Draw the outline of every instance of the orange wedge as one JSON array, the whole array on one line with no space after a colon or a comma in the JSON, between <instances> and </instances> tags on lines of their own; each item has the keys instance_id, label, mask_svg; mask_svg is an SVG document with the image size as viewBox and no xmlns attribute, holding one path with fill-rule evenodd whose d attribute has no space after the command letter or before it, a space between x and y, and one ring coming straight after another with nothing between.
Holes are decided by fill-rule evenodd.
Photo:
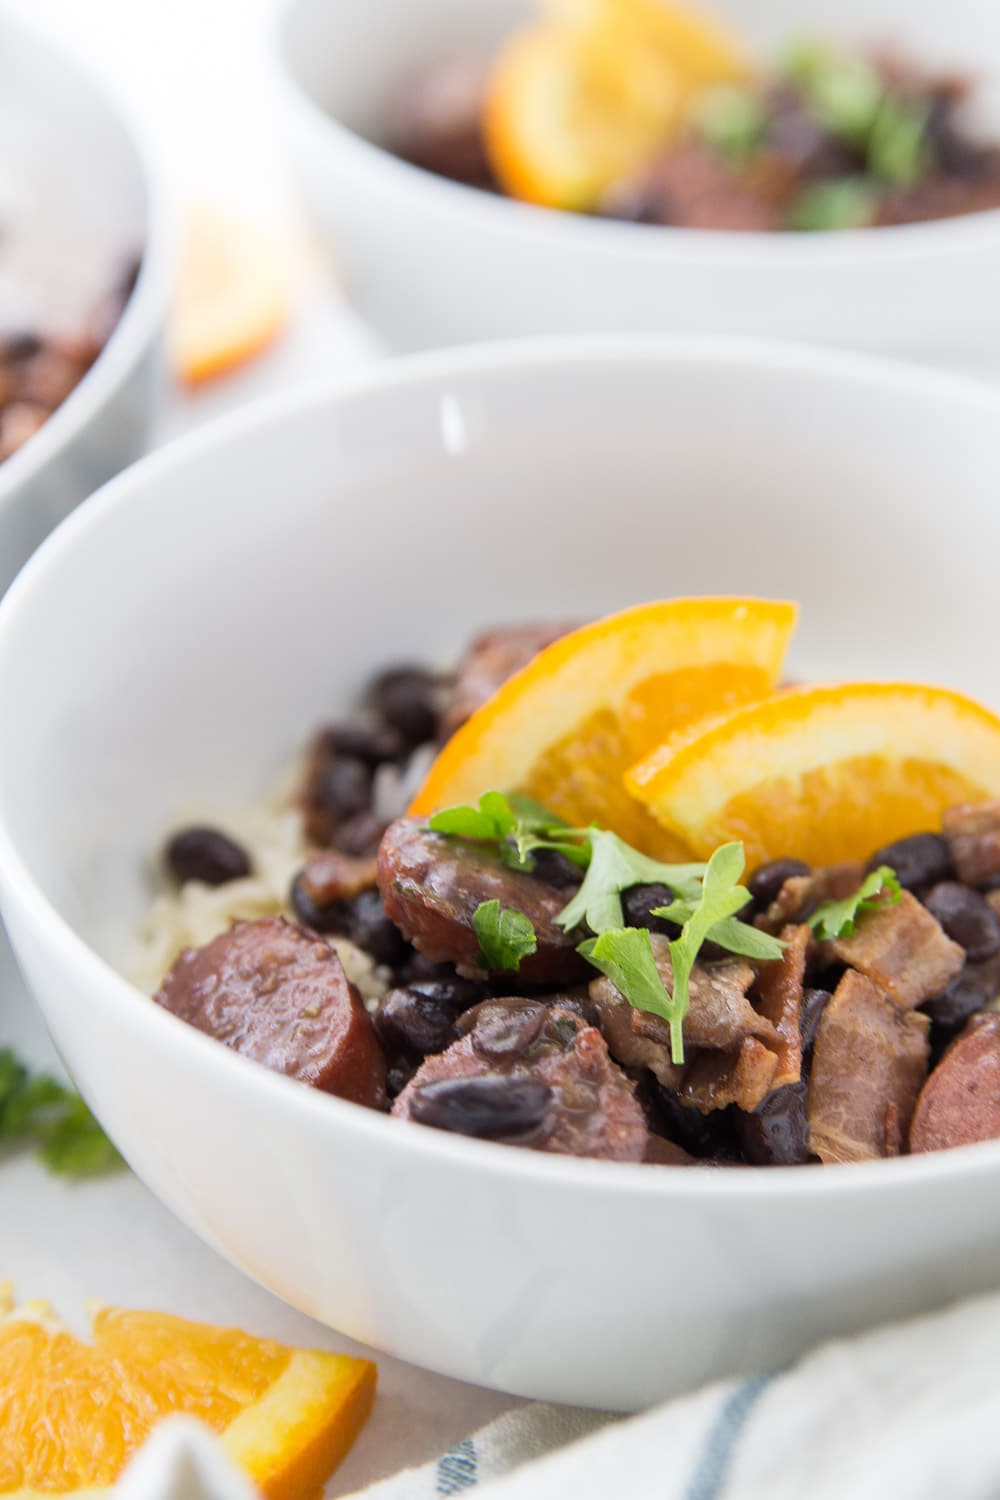
<instances>
[{"instance_id":1,"label":"orange wedge","mask_svg":"<svg viewBox=\"0 0 1000 1500\"><path fill-rule=\"evenodd\" d=\"M685 8L649 0L549 0L555 18L522 28L499 52L493 64L484 109L484 132L488 153L499 180L511 196L547 206L573 210L591 210L610 183L635 173L649 158L680 135L694 98L710 86L744 78L749 68L743 46L719 24Z\"/></svg>"},{"instance_id":2,"label":"orange wedge","mask_svg":"<svg viewBox=\"0 0 1000 1500\"><path fill-rule=\"evenodd\" d=\"M624 788L623 771L679 727L770 693L775 688L796 617L794 604L745 598L682 598L638 606L600 620L562 637L513 677L459 729L438 755L410 811L421 816L451 804L473 802L487 789L526 792L578 827L594 820L649 853L667 857L682 851Z\"/></svg>"},{"instance_id":3,"label":"orange wedge","mask_svg":"<svg viewBox=\"0 0 1000 1500\"><path fill-rule=\"evenodd\" d=\"M917 831L940 828L943 811L953 804L1000 795L1000 717L957 692L918 684L856 683L789 690L673 735L626 774L626 785L663 826L703 858L726 840L744 840L749 866L786 855L819 865L865 857L882 845Z\"/></svg>"},{"instance_id":4,"label":"orange wedge","mask_svg":"<svg viewBox=\"0 0 1000 1500\"><path fill-rule=\"evenodd\" d=\"M169 328L169 344L172 366L183 381L194 385L223 373L261 353L273 343L285 326L291 309L287 269L273 244L254 227L207 207L190 216Z\"/></svg>"},{"instance_id":5,"label":"orange wedge","mask_svg":"<svg viewBox=\"0 0 1000 1500\"><path fill-rule=\"evenodd\" d=\"M89 1500L112 1486L125 1464L160 1419L176 1411L198 1418L216 1433L229 1457L256 1483L267 1500L314 1500L357 1436L371 1408L377 1375L372 1363L334 1354L293 1349L237 1331L193 1323L162 1313L101 1308L94 1313L92 1343L83 1342L56 1320L47 1304L35 1303L14 1311L8 1289L0 1287L0 1495L12 1493L20 1500L40 1500L41 1495L86 1493Z\"/></svg>"}]
</instances>

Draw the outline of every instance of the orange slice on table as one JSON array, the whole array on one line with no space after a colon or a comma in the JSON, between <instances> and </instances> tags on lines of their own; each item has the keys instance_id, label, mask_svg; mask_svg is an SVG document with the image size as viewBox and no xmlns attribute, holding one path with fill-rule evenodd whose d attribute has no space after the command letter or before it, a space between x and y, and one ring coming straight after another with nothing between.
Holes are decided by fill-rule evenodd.
<instances>
[{"instance_id":1,"label":"orange slice on table","mask_svg":"<svg viewBox=\"0 0 1000 1500\"><path fill-rule=\"evenodd\" d=\"M546 206L583 211L593 208L610 183L628 176L680 135L694 99L709 86L745 78L748 65L743 47L716 23L686 9L647 0L562 0L561 17L526 27L509 39L493 61L482 120L488 154L500 182L512 196Z\"/></svg>"},{"instance_id":2,"label":"orange slice on table","mask_svg":"<svg viewBox=\"0 0 1000 1500\"><path fill-rule=\"evenodd\" d=\"M285 328L290 312L289 273L275 245L255 227L214 209L203 208L193 213L188 224L168 333L171 362L180 379L194 385L232 369L267 349Z\"/></svg>"},{"instance_id":3,"label":"orange slice on table","mask_svg":"<svg viewBox=\"0 0 1000 1500\"><path fill-rule=\"evenodd\" d=\"M178 1411L201 1420L218 1435L224 1451L255 1482L267 1500L318 1500L325 1482L352 1445L371 1408L377 1371L370 1362L318 1351L297 1350L237 1331L194 1323L162 1313L101 1307L93 1316L92 1342L83 1342L56 1320L47 1304L35 1303L14 1311L8 1289L0 1287L0 1495L87 1494L88 1499L112 1486L124 1466L159 1420Z\"/></svg>"},{"instance_id":4,"label":"orange slice on table","mask_svg":"<svg viewBox=\"0 0 1000 1500\"><path fill-rule=\"evenodd\" d=\"M769 694L776 686L796 617L794 604L746 598L681 598L634 607L592 623L557 640L511 679L457 731L440 752L410 810L422 816L449 805L472 802L488 789L526 792L577 827L596 821L647 852L667 857L684 852L676 837L667 835L623 786L623 771L673 731L695 720Z\"/></svg>"},{"instance_id":5,"label":"orange slice on table","mask_svg":"<svg viewBox=\"0 0 1000 1500\"><path fill-rule=\"evenodd\" d=\"M975 701L953 691L917 684L854 683L792 689L674 735L628 772L625 784L662 826L703 857L728 840L743 840L749 867L786 855L818 865L866 857L876 848L911 833L940 827L943 811L951 805L1000 795L1000 718Z\"/></svg>"}]
</instances>

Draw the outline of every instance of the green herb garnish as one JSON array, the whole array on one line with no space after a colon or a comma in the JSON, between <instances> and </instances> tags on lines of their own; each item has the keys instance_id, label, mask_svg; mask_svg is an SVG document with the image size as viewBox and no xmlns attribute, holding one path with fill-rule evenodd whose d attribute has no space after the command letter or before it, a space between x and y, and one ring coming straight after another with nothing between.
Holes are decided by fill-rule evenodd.
<instances>
[{"instance_id":1,"label":"green herb garnish","mask_svg":"<svg viewBox=\"0 0 1000 1500\"><path fill-rule=\"evenodd\" d=\"M560 819L532 799L518 794L506 795L497 791L488 791L479 798L478 806L460 805L435 813L429 820L429 830L443 835L493 843L504 862L514 869L530 872L534 867L534 852L548 850L561 854L580 867L585 867L589 860L589 847L585 842L586 832L571 829Z\"/></svg>"},{"instance_id":2,"label":"green herb garnish","mask_svg":"<svg viewBox=\"0 0 1000 1500\"><path fill-rule=\"evenodd\" d=\"M581 887L556 920L565 932L584 922L594 934L625 927L621 893L637 885L664 883L679 897L697 897L706 867L703 863L669 865L645 856L612 833L593 827L588 831L590 851L589 865Z\"/></svg>"},{"instance_id":3,"label":"green herb garnish","mask_svg":"<svg viewBox=\"0 0 1000 1500\"><path fill-rule=\"evenodd\" d=\"M480 967L490 971L518 971L522 959L534 953L538 947L534 926L525 914L513 908L501 909L497 898L479 904L472 918L472 925L480 946L478 961Z\"/></svg>"},{"instance_id":4,"label":"green herb garnish","mask_svg":"<svg viewBox=\"0 0 1000 1500\"><path fill-rule=\"evenodd\" d=\"M888 94L884 98L872 123L867 142L867 167L873 175L897 187L910 188L925 175L931 164L931 157L926 130L929 114L926 106Z\"/></svg>"},{"instance_id":5,"label":"green herb garnish","mask_svg":"<svg viewBox=\"0 0 1000 1500\"><path fill-rule=\"evenodd\" d=\"M829 940L852 937L855 933L858 918L864 914L899 902L903 893L900 882L891 867L882 865L868 875L856 892L844 899L824 901L808 919L808 925L820 939Z\"/></svg>"},{"instance_id":6,"label":"green herb garnish","mask_svg":"<svg viewBox=\"0 0 1000 1500\"><path fill-rule=\"evenodd\" d=\"M121 1158L79 1095L48 1074L32 1074L9 1048L0 1051L0 1146L34 1146L47 1166L54 1172L75 1177L93 1175L121 1165Z\"/></svg>"},{"instance_id":7,"label":"green herb garnish","mask_svg":"<svg viewBox=\"0 0 1000 1500\"><path fill-rule=\"evenodd\" d=\"M732 86L723 86L710 91L698 106L696 124L701 137L721 155L737 163L743 162L753 154L764 138L768 121L768 109L760 94L751 90Z\"/></svg>"},{"instance_id":8,"label":"green herb garnish","mask_svg":"<svg viewBox=\"0 0 1000 1500\"><path fill-rule=\"evenodd\" d=\"M825 231L869 227L874 221L878 201L877 192L861 177L842 177L811 183L800 192L791 207L788 219L789 228L801 231Z\"/></svg>"},{"instance_id":9,"label":"green herb garnish","mask_svg":"<svg viewBox=\"0 0 1000 1500\"><path fill-rule=\"evenodd\" d=\"M863 149L884 96L884 83L876 67L862 56L822 42L808 41L798 43L787 53L782 69L783 76L797 87L808 110L832 134L852 145Z\"/></svg>"}]
</instances>

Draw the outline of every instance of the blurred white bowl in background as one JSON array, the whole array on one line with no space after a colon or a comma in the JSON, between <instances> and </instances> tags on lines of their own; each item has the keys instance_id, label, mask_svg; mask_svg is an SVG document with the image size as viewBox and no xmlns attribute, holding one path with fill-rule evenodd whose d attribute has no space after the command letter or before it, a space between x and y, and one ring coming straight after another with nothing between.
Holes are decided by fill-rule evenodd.
<instances>
[{"instance_id":1,"label":"blurred white bowl in background","mask_svg":"<svg viewBox=\"0 0 1000 1500\"><path fill-rule=\"evenodd\" d=\"M0 136L4 143L3 177L0 186L0 333L18 329L78 333L134 261L140 261L139 276L107 345L84 378L33 437L0 466L0 594L37 544L81 499L144 451L162 389L162 335L171 286L172 243L168 209L158 170L143 139L106 90L63 51L0 14Z\"/></svg>"},{"instance_id":2,"label":"blurred white bowl in background","mask_svg":"<svg viewBox=\"0 0 1000 1500\"><path fill-rule=\"evenodd\" d=\"M929 224L833 233L768 235L651 227L547 211L454 184L399 161L378 145L397 81L416 66L465 51L486 59L503 36L537 9L529 0L283 0L274 46L284 87L289 150L310 214L364 316L391 348L408 349L494 337L551 332L673 330L790 338L958 362L1000 362L1000 301L994 291L1000 256L1000 210ZM870 43L888 41L936 68L965 70L980 80L979 121L1000 138L1000 5L986 0L810 0L709 0L712 8L735 23L766 52L805 32Z\"/></svg>"}]
</instances>

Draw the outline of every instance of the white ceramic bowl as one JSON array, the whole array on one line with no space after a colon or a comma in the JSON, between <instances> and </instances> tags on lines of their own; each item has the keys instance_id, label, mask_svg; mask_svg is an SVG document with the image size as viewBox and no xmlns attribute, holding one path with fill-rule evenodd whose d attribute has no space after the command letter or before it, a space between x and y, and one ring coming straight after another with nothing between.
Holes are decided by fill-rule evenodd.
<instances>
[{"instance_id":1,"label":"white ceramic bowl","mask_svg":"<svg viewBox=\"0 0 1000 1500\"><path fill-rule=\"evenodd\" d=\"M286 397L150 457L106 487L47 542L0 605L0 894L14 947L70 1072L140 1176L195 1231L283 1298L350 1335L433 1369L527 1395L627 1409L719 1374L784 1360L817 1338L1000 1283L1000 1144L867 1166L779 1171L650 1168L571 1160L462 1139L374 1114L264 1071L155 1007L114 970L146 898L145 862L185 803L231 803L257 791L316 723L349 701L373 667L398 657L451 659L474 628L503 618L580 615L675 592L754 591L803 601L792 674L916 675L1000 698L990 621L1000 536L1000 397L983 387L850 357L773 347L630 341L515 346L433 357L375 372L352 388Z\"/></svg>"},{"instance_id":2,"label":"white ceramic bowl","mask_svg":"<svg viewBox=\"0 0 1000 1500\"><path fill-rule=\"evenodd\" d=\"M1000 359L1000 303L995 295L995 270L1000 254L1000 211L934 224L809 236L691 231L606 222L520 205L445 181L395 159L377 145L396 81L415 65L465 50L487 57L504 34L534 11L534 0L284 0L275 45L286 92L289 149L310 212L363 313L391 348L410 349L483 338L555 332L679 330L792 338L963 362ZM895 39L918 59L982 76L982 125L1000 135L1000 7L987 0L812 0L804 17L801 0L710 0L766 50L806 31L863 40Z\"/></svg>"},{"instance_id":3,"label":"white ceramic bowl","mask_svg":"<svg viewBox=\"0 0 1000 1500\"><path fill-rule=\"evenodd\" d=\"M140 135L100 84L58 48L0 14L0 137L7 143L0 176L0 325L22 314L30 327L80 328L132 259L142 257L139 278L108 344L83 380L34 437L0 466L0 594L33 548L82 498L144 451L160 392L162 370L161 337L170 290L171 244L166 207L157 169Z\"/></svg>"}]
</instances>

